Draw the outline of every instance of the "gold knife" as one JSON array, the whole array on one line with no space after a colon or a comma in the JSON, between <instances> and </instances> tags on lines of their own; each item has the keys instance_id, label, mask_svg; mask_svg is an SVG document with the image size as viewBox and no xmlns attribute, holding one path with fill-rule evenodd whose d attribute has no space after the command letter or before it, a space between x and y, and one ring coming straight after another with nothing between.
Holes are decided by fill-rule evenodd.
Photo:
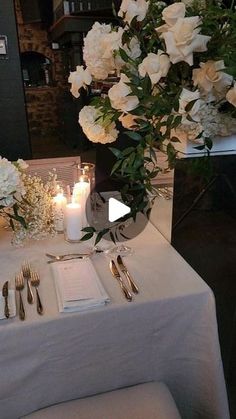
<instances>
[{"instance_id":1,"label":"gold knife","mask_svg":"<svg viewBox=\"0 0 236 419\"><path fill-rule=\"evenodd\" d=\"M139 290L137 286L133 280L128 270L123 262L122 257L119 255L118 254L117 261L117 262L122 272L126 277L128 281L130 287L132 291L136 294L140 293L139 292Z\"/></svg>"},{"instance_id":2,"label":"gold knife","mask_svg":"<svg viewBox=\"0 0 236 419\"><path fill-rule=\"evenodd\" d=\"M6 281L3 286L2 291L2 296L3 296L5 300L5 304L4 313L6 318L9 318L10 316L9 308L8 303L8 281Z\"/></svg>"},{"instance_id":3,"label":"gold knife","mask_svg":"<svg viewBox=\"0 0 236 419\"><path fill-rule=\"evenodd\" d=\"M112 274L118 281L120 285L121 289L123 292L126 298L129 302L132 301L132 296L128 289L126 287L121 277L114 261L112 259L109 264L110 270Z\"/></svg>"}]
</instances>

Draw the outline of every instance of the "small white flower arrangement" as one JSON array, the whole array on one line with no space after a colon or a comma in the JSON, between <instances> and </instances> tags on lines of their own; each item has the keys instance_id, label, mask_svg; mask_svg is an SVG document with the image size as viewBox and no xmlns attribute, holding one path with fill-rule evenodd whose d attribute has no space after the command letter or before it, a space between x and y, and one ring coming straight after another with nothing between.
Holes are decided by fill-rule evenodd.
<instances>
[{"instance_id":1,"label":"small white flower arrangement","mask_svg":"<svg viewBox=\"0 0 236 419\"><path fill-rule=\"evenodd\" d=\"M21 204L19 211L19 213L24 219L26 228L19 223L18 222L14 229L13 243L17 245L29 239L39 240L55 234L53 197L55 194L56 173L49 173L47 181L43 182L39 176L35 175L31 175L26 173L22 173L22 181L24 185L25 192L24 199Z\"/></svg>"},{"instance_id":2,"label":"small white flower arrangement","mask_svg":"<svg viewBox=\"0 0 236 419\"><path fill-rule=\"evenodd\" d=\"M170 169L173 165L177 154L175 143L184 140L194 141L196 147L209 153L215 135L229 135L236 132L236 17L234 0L229 9L219 0L187 0L174 2L168 7L164 1L148 0L123 0L117 17L121 21L117 27L96 22L88 33L84 40L84 58L85 66L72 73L69 79L72 94L78 97L80 88L89 86L92 80L105 80L109 74L117 75L118 81L109 89L107 97L95 98L91 104L80 111L79 122L88 139L94 142L110 143L116 140L121 123L126 134L134 140L134 145L122 151L112 148L117 160L113 170L128 186L129 194L132 194L132 184L136 187L135 209L142 209L144 198L152 189L151 180L161 170L156 159L156 150L166 152ZM137 206L137 189L140 194L140 200Z\"/></svg>"},{"instance_id":3,"label":"small white flower arrangement","mask_svg":"<svg viewBox=\"0 0 236 419\"><path fill-rule=\"evenodd\" d=\"M55 233L54 227L53 210L53 196L55 192L55 188L56 174L53 173L49 174L48 181L44 184L40 177L27 174L27 170L28 164L19 158L16 162L11 162L5 158L0 157L0 216L7 220L14 232L13 241L16 244L21 244L23 240L31 238L36 239L40 239Z\"/></svg>"},{"instance_id":4,"label":"small white flower arrangement","mask_svg":"<svg viewBox=\"0 0 236 419\"><path fill-rule=\"evenodd\" d=\"M14 229L14 223L18 222L26 228L25 220L19 213L26 191L22 179L22 173L27 167L26 163L20 159L16 162L12 163L8 160L0 156L0 216L2 216L8 220Z\"/></svg>"}]
</instances>

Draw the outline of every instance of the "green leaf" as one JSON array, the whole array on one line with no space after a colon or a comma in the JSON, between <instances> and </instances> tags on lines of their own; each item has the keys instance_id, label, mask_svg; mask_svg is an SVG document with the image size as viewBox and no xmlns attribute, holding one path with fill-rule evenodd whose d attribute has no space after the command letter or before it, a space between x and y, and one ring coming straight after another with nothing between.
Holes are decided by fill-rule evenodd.
<instances>
[{"instance_id":1,"label":"green leaf","mask_svg":"<svg viewBox=\"0 0 236 419\"><path fill-rule=\"evenodd\" d=\"M171 126L172 123L174 118L174 114L173 116L172 114L168 116L166 124L168 127Z\"/></svg>"},{"instance_id":2,"label":"green leaf","mask_svg":"<svg viewBox=\"0 0 236 419\"><path fill-rule=\"evenodd\" d=\"M113 175L121 165L122 164L122 160L120 159L121 160L117 160L117 161L114 165L111 172L111 175Z\"/></svg>"},{"instance_id":3,"label":"green leaf","mask_svg":"<svg viewBox=\"0 0 236 419\"><path fill-rule=\"evenodd\" d=\"M129 112L130 114L138 116L142 116L144 114L145 110L145 108L141 106L138 107L133 110Z\"/></svg>"},{"instance_id":4,"label":"green leaf","mask_svg":"<svg viewBox=\"0 0 236 419\"><path fill-rule=\"evenodd\" d=\"M188 121L196 123L196 120L195 120L188 114L186 118Z\"/></svg>"},{"instance_id":5,"label":"green leaf","mask_svg":"<svg viewBox=\"0 0 236 419\"><path fill-rule=\"evenodd\" d=\"M92 238L94 233L90 232L92 233L88 233L84 235L81 239L81 241L84 241L88 240Z\"/></svg>"},{"instance_id":6,"label":"green leaf","mask_svg":"<svg viewBox=\"0 0 236 419\"><path fill-rule=\"evenodd\" d=\"M205 137L205 144L209 150L211 150L213 145L213 144L211 139L207 137L206 139Z\"/></svg>"},{"instance_id":7,"label":"green leaf","mask_svg":"<svg viewBox=\"0 0 236 419\"><path fill-rule=\"evenodd\" d=\"M110 237L114 244L116 244L115 236L114 236L113 232L110 231L109 236L110 234Z\"/></svg>"},{"instance_id":8,"label":"green leaf","mask_svg":"<svg viewBox=\"0 0 236 419\"><path fill-rule=\"evenodd\" d=\"M136 148L132 147L128 147L122 151L122 153L123 157L131 153Z\"/></svg>"},{"instance_id":9,"label":"green leaf","mask_svg":"<svg viewBox=\"0 0 236 419\"><path fill-rule=\"evenodd\" d=\"M199 146L192 147L195 149L198 150L204 150L205 149L205 145L201 145Z\"/></svg>"},{"instance_id":10,"label":"green leaf","mask_svg":"<svg viewBox=\"0 0 236 419\"><path fill-rule=\"evenodd\" d=\"M103 236L109 232L109 229L107 228L102 230L97 234L97 236L95 241L95 245L97 245L99 243Z\"/></svg>"},{"instance_id":11,"label":"green leaf","mask_svg":"<svg viewBox=\"0 0 236 419\"><path fill-rule=\"evenodd\" d=\"M130 58L129 57L125 51L123 50L125 49L119 48L119 52L120 56L124 62L128 62Z\"/></svg>"},{"instance_id":12,"label":"green leaf","mask_svg":"<svg viewBox=\"0 0 236 419\"><path fill-rule=\"evenodd\" d=\"M173 103L173 108L177 113L179 109L179 99L175 99Z\"/></svg>"},{"instance_id":13,"label":"green leaf","mask_svg":"<svg viewBox=\"0 0 236 419\"><path fill-rule=\"evenodd\" d=\"M109 147L109 149L118 159L122 157L122 155L121 151L113 147Z\"/></svg>"},{"instance_id":14,"label":"green leaf","mask_svg":"<svg viewBox=\"0 0 236 419\"><path fill-rule=\"evenodd\" d=\"M124 134L125 134L130 137L130 138L134 140L139 141L143 138L142 137L139 133L132 131L125 131Z\"/></svg>"},{"instance_id":15,"label":"green leaf","mask_svg":"<svg viewBox=\"0 0 236 419\"><path fill-rule=\"evenodd\" d=\"M96 229L94 227L90 226L88 227L86 227L81 230L81 231L86 232L90 232L88 233L92 232L96 232Z\"/></svg>"},{"instance_id":16,"label":"green leaf","mask_svg":"<svg viewBox=\"0 0 236 419\"><path fill-rule=\"evenodd\" d=\"M151 179L156 177L160 170L156 169L158 170L153 171L149 176L150 179L151 177Z\"/></svg>"},{"instance_id":17,"label":"green leaf","mask_svg":"<svg viewBox=\"0 0 236 419\"><path fill-rule=\"evenodd\" d=\"M190 101L185 107L185 111L188 112L191 110L198 99L197 99Z\"/></svg>"},{"instance_id":18,"label":"green leaf","mask_svg":"<svg viewBox=\"0 0 236 419\"><path fill-rule=\"evenodd\" d=\"M182 120L182 116L181 115L177 115L179 116L176 116L172 124L172 128L175 128L179 126Z\"/></svg>"},{"instance_id":19,"label":"green leaf","mask_svg":"<svg viewBox=\"0 0 236 419\"><path fill-rule=\"evenodd\" d=\"M144 79L143 84L142 82L144 94L146 95L150 95L151 90L152 86L151 80L149 76L146 76Z\"/></svg>"}]
</instances>

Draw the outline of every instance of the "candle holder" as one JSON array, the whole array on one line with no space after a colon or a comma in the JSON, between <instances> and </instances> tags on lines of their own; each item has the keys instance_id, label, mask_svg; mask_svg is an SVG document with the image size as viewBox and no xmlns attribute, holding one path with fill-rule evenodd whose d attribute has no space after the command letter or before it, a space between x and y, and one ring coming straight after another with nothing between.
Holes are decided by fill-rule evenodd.
<instances>
[{"instance_id":1,"label":"candle holder","mask_svg":"<svg viewBox=\"0 0 236 419\"><path fill-rule=\"evenodd\" d=\"M63 233L64 231L64 213L67 202L67 198L64 195L64 189L62 183L58 182L55 182L55 195L53 198L53 208L54 226L55 230L59 233Z\"/></svg>"},{"instance_id":2,"label":"candle holder","mask_svg":"<svg viewBox=\"0 0 236 419\"><path fill-rule=\"evenodd\" d=\"M95 188L95 164L91 163L84 162L77 165L77 180L78 182L81 178L85 178L89 179L90 186L90 190L93 191Z\"/></svg>"},{"instance_id":3,"label":"candle holder","mask_svg":"<svg viewBox=\"0 0 236 419\"><path fill-rule=\"evenodd\" d=\"M91 163L83 162L78 165L77 177L80 179L86 178L89 180L90 186L90 192L89 199L87 203L87 209L89 221L93 219L92 215L96 212L96 208L97 204L95 186L96 188L95 168L95 164Z\"/></svg>"},{"instance_id":4,"label":"candle holder","mask_svg":"<svg viewBox=\"0 0 236 419\"><path fill-rule=\"evenodd\" d=\"M92 217L92 202L91 197L92 197L95 184L95 165L91 163L82 163L77 166L77 181L74 186L72 197L74 202L81 204L82 228L87 227L89 223L88 220L91 221Z\"/></svg>"}]
</instances>

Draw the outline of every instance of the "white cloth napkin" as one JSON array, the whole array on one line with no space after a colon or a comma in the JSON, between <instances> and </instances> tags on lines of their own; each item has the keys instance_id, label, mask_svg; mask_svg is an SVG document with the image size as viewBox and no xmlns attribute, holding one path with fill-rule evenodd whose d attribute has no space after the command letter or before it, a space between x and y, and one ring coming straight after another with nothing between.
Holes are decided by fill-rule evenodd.
<instances>
[{"instance_id":1,"label":"white cloth napkin","mask_svg":"<svg viewBox=\"0 0 236 419\"><path fill-rule=\"evenodd\" d=\"M61 312L67 312L82 311L100 306L110 301L109 297L100 281L92 263L91 259L81 259L54 263L52 267L58 304L59 310Z\"/></svg>"},{"instance_id":2,"label":"white cloth napkin","mask_svg":"<svg viewBox=\"0 0 236 419\"><path fill-rule=\"evenodd\" d=\"M10 315L10 317L14 317L16 314L16 309L15 294L15 290L9 290L8 295L8 303ZM0 292L0 320L2 319L6 319L4 312L5 304L5 300L3 296L2 297L2 292Z\"/></svg>"}]
</instances>

